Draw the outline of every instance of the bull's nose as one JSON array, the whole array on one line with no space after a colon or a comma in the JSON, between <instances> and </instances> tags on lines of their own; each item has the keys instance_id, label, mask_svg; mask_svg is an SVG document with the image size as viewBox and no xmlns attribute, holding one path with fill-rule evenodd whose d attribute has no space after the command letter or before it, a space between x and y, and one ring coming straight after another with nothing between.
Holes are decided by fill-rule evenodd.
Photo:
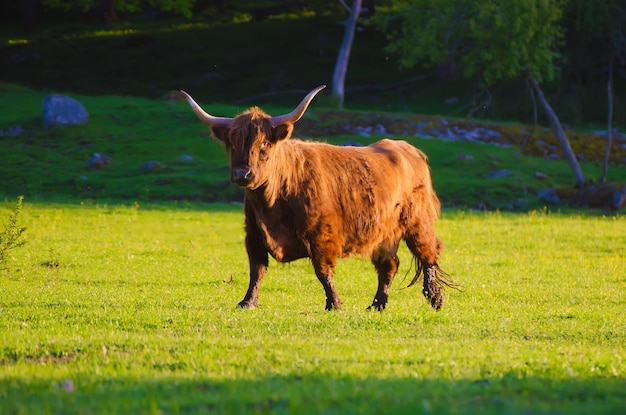
<instances>
[{"instance_id":1,"label":"bull's nose","mask_svg":"<svg viewBox=\"0 0 626 415\"><path fill-rule=\"evenodd\" d=\"M236 184L243 187L247 186L251 182L252 178L252 173L250 169L246 168L233 168L231 172L231 181Z\"/></svg>"}]
</instances>

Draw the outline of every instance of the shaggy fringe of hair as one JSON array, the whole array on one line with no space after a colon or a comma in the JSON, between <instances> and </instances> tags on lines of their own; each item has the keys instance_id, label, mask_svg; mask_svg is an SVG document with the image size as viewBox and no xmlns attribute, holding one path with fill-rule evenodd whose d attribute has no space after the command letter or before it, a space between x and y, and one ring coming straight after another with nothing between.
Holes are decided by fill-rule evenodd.
<instances>
[{"instance_id":1,"label":"shaggy fringe of hair","mask_svg":"<svg viewBox=\"0 0 626 415\"><path fill-rule=\"evenodd\" d=\"M436 271L434 275L435 281L436 284L443 289L449 288L461 291L461 285L453 281L452 277L444 271L437 265L434 265L435 271ZM421 262L415 257L413 257L413 263L415 264L416 270L415 274L413 278L410 282L405 288L411 287L414 285L424 277L424 268ZM411 271L409 270L407 273Z\"/></svg>"}]
</instances>

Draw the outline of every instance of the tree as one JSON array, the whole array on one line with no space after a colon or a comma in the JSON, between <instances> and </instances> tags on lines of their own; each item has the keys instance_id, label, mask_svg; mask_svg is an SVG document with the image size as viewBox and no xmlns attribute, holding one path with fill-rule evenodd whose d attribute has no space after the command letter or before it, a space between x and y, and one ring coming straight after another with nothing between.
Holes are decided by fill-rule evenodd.
<instances>
[{"instance_id":1,"label":"tree","mask_svg":"<svg viewBox=\"0 0 626 415\"><path fill-rule=\"evenodd\" d=\"M351 49L355 34L357 21L361 11L362 0L355 0L351 9L341 0L340 0L348 12L348 18L345 24L344 36L338 54L333 76L332 87L332 96L338 104L339 108L343 109L345 93L344 89L347 70Z\"/></svg>"},{"instance_id":2,"label":"tree","mask_svg":"<svg viewBox=\"0 0 626 415\"><path fill-rule=\"evenodd\" d=\"M605 183L607 174L609 157L612 144L613 127L614 95L613 91L614 65L616 61L623 63L626 58L626 4L621 0L569 0L567 13L570 20L568 36L575 49L571 60L581 57L577 62L578 70L583 73L591 72L591 76L595 75L594 71L597 66L606 67L607 79L607 144L604 156L601 181Z\"/></svg>"},{"instance_id":3,"label":"tree","mask_svg":"<svg viewBox=\"0 0 626 415\"><path fill-rule=\"evenodd\" d=\"M391 7L381 13L380 7L375 19L384 28L390 29L389 51L398 55L401 64L410 67L419 62L431 65L452 61L460 68L462 77L478 80L483 89L487 89L504 80L525 77L529 80L535 93L544 109L574 174L577 186L585 184L585 178L567 137L556 114L545 97L540 83L552 81L557 73L558 48L562 38L561 19L564 0L521 0L506 2L498 0L391 0Z\"/></svg>"}]
</instances>

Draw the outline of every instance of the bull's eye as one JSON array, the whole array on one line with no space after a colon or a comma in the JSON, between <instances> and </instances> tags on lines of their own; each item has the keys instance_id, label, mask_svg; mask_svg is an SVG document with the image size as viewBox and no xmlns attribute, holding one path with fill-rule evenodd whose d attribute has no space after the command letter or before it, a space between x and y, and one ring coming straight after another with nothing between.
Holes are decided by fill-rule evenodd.
<instances>
[{"instance_id":1,"label":"bull's eye","mask_svg":"<svg viewBox=\"0 0 626 415\"><path fill-rule=\"evenodd\" d=\"M271 144L267 141L265 141L261 144L260 149L260 157L262 160L266 160L268 156L268 152L271 146Z\"/></svg>"}]
</instances>

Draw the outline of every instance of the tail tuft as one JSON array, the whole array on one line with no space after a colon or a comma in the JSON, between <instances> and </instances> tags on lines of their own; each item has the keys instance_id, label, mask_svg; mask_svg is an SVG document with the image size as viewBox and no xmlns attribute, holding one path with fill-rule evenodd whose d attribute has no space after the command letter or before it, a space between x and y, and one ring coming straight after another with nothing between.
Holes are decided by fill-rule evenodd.
<instances>
[{"instance_id":1,"label":"tail tuft","mask_svg":"<svg viewBox=\"0 0 626 415\"><path fill-rule=\"evenodd\" d=\"M423 277L425 280L424 287L422 291L423 295L429 300L431 306L437 310L441 309L443 305L443 290L447 288L454 289L461 291L461 287L459 283L454 282L452 278L436 264L425 268L422 263L415 258L416 268L416 272L414 277L406 288L413 286Z\"/></svg>"}]
</instances>

